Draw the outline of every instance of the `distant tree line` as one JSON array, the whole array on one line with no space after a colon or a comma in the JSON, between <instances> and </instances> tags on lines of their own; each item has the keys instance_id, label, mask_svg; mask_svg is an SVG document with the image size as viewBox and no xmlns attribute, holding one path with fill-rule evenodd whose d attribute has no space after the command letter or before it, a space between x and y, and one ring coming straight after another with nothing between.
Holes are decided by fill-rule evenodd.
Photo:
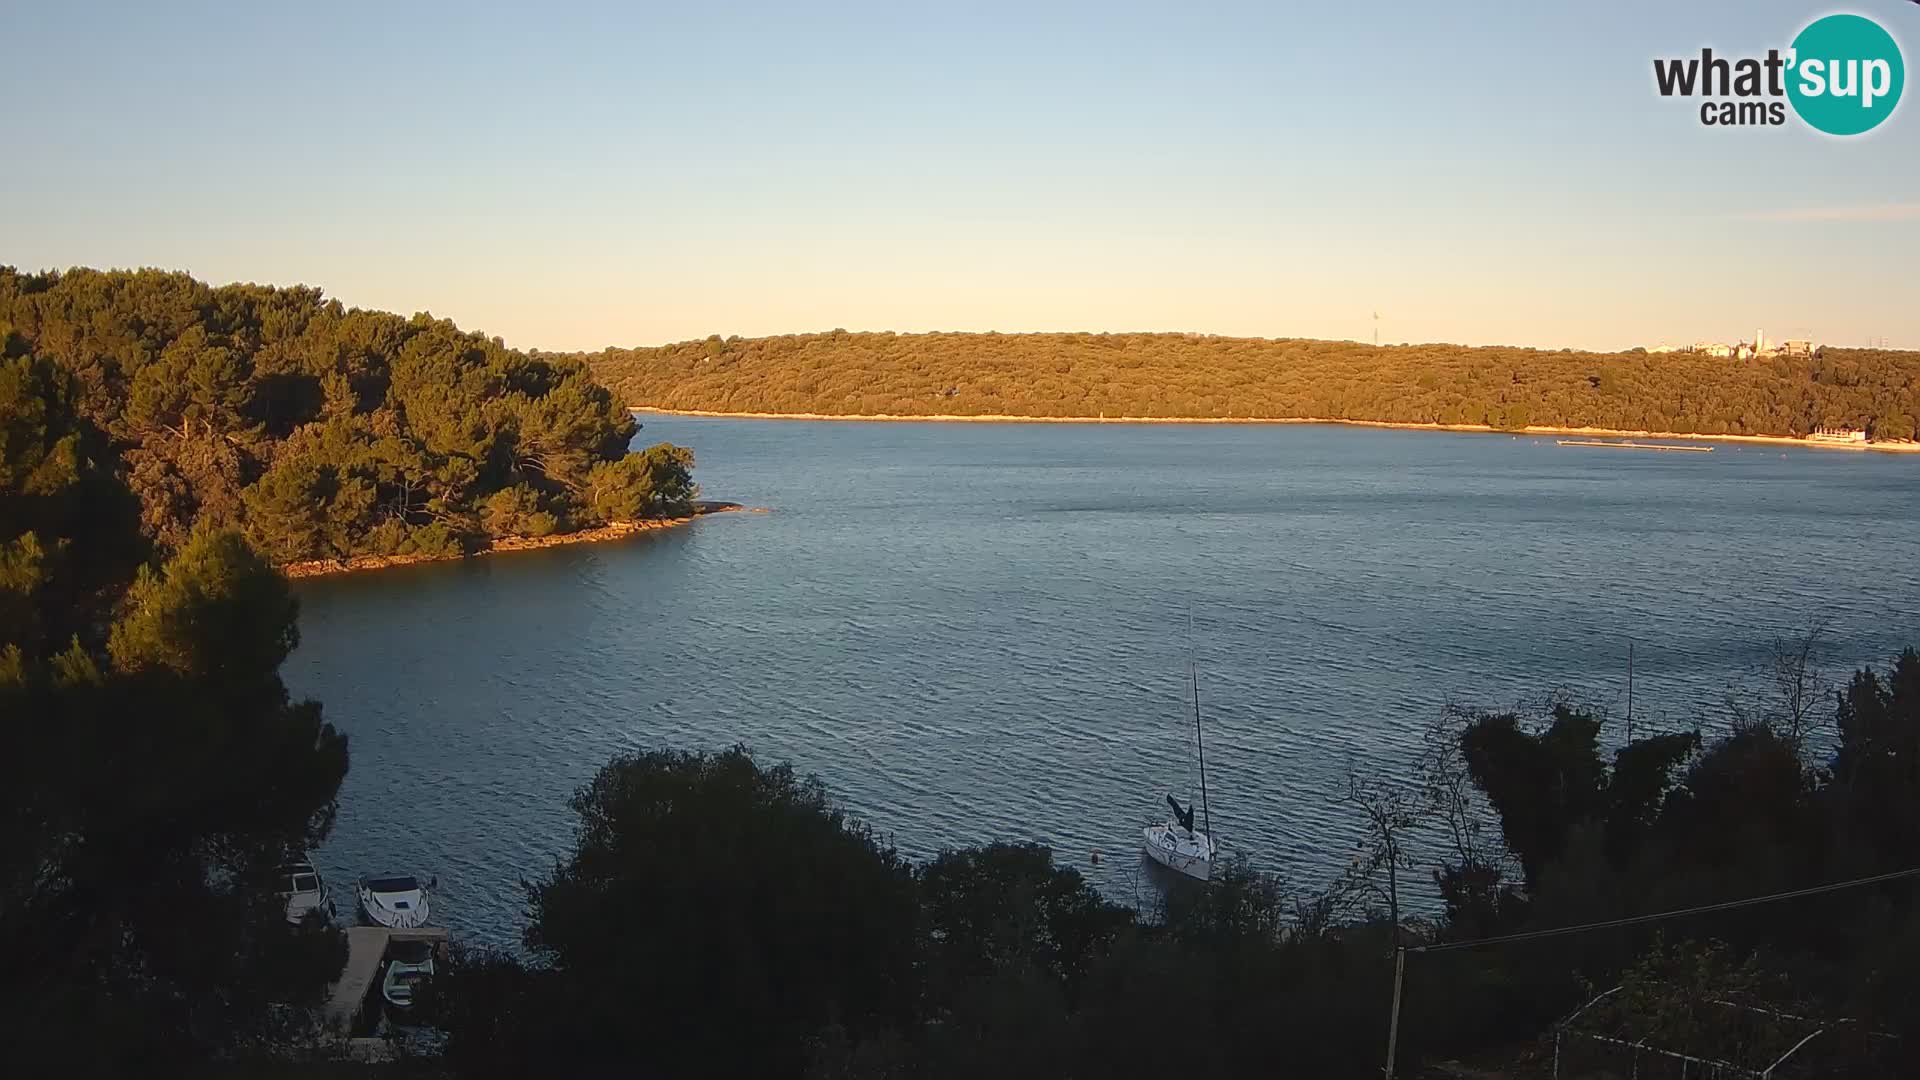
<instances>
[{"instance_id":1,"label":"distant tree line","mask_svg":"<svg viewBox=\"0 0 1920 1080\"><path fill-rule=\"evenodd\" d=\"M1913 439L1920 410L1920 353L1827 347L1820 356L1736 360L1692 354L1602 353L1436 344L1375 347L1353 342L1133 333L1111 334L833 333L749 339L716 337L653 348L611 349L581 356L626 405L732 412L803 412L838 414L1310 418L1522 428L1530 425L1802 437L1820 426L1857 427L1879 440Z\"/></svg>"},{"instance_id":2,"label":"distant tree line","mask_svg":"<svg viewBox=\"0 0 1920 1080\"><path fill-rule=\"evenodd\" d=\"M530 884L526 952L464 951L430 991L429 1010L449 1033L447 1067L466 1077L602 1072L642 1061L661 1075L835 1078L1270 1076L1379 1077L1392 997L1393 946L1441 945L1727 901L1914 867L1920 828L1920 656L1908 649L1887 671L1861 670L1835 695L1809 666L1781 665L1781 693L1740 707L1717 738L1695 730L1640 734L1608 753L1605 715L1560 701L1537 713L1460 712L1435 725L1423 760L1405 776L1355 777L1337 799L1366 822L1368 841L1350 869L1326 891L1298 893L1241 861L1220 867L1210 885L1173 880L1161 906L1141 913L1111 903L1037 844L1005 843L950 851L917 867L789 767L761 767L741 748L713 755L647 752L618 757L576 795L577 846L550 874ZM1765 906L1518 944L1409 956L1399 1049L1400 1075L1424 1076L1423 1063L1466 1059L1496 1076L1549 1076L1551 1026L1603 988L1620 986L1590 1018L1600 1032L1758 1071L1819 1024L1847 1017L1808 1057L1816 1075L1914 1076L1920 982L1916 881L1908 879ZM1396 910L1403 887L1428 876L1443 905L1427 916ZM1411 856L1421 834L1443 853L1429 866Z\"/></svg>"},{"instance_id":3,"label":"distant tree line","mask_svg":"<svg viewBox=\"0 0 1920 1080\"><path fill-rule=\"evenodd\" d=\"M347 308L310 287L209 286L181 273L78 270L30 275L0 266L0 356L50 365L72 383L77 413L108 443L114 465L137 498L143 533L165 548L179 548L196 527L237 528L275 563L366 554L446 554L485 547L496 536L563 533L616 520L685 514L694 495L691 451L665 444L629 454L637 424L577 360L533 356L423 314L411 318Z\"/></svg>"}]
</instances>

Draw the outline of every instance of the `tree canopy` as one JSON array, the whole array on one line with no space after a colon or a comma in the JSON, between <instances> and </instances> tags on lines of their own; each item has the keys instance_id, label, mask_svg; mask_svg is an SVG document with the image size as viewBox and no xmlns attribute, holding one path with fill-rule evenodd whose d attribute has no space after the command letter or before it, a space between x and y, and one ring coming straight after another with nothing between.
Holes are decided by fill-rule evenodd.
<instances>
[{"instance_id":1,"label":"tree canopy","mask_svg":"<svg viewBox=\"0 0 1920 1080\"><path fill-rule=\"evenodd\" d=\"M121 464L67 368L24 353L0 362L0 819L0 1041L10 1065L32 1074L119 1075L142 1069L165 1072L280 1035L275 1007L309 1005L338 970L344 951L335 932L287 925L275 871L325 838L347 763L346 740L323 721L318 704L290 700L278 668L297 640L296 609L284 579L235 530L199 525L152 563L134 499L118 479Z\"/></svg>"},{"instance_id":2,"label":"tree canopy","mask_svg":"<svg viewBox=\"0 0 1920 1080\"><path fill-rule=\"evenodd\" d=\"M530 969L502 955L468 959L448 985L455 1062L479 1074L515 1075L641 1059L666 1075L793 1075L799 1071L811 1040L832 1024L863 1038L904 1024L916 1008L913 870L891 848L829 803L824 789L786 767L758 768L744 750L711 755L659 752L622 756L606 766L571 802L579 822L574 850L550 875L532 884L526 942L538 959ZM532 1002L511 1013L499 1007L502 1001Z\"/></svg>"},{"instance_id":3,"label":"tree canopy","mask_svg":"<svg viewBox=\"0 0 1920 1080\"><path fill-rule=\"evenodd\" d=\"M691 452L663 444L631 461L628 449L638 425L578 360L533 356L426 314L407 317L343 307L314 288L203 284L182 273L77 270L29 275L0 266L0 332L8 357L33 356L37 380L60 379L80 416L121 455L145 535L164 547L179 547L195 527L236 528L277 563L368 554L443 554L485 547L493 537L564 532L624 519L684 515L694 495Z\"/></svg>"},{"instance_id":4,"label":"tree canopy","mask_svg":"<svg viewBox=\"0 0 1920 1080\"><path fill-rule=\"evenodd\" d=\"M1375 347L1353 342L1137 333L1102 334L834 333L755 338L717 338L649 348L611 349L581 356L625 404L669 409L782 413L1068 417L1302 418L1475 425L1514 430L1528 425L1802 437L1820 426L1861 427L1874 439L1911 439L1920 409L1920 353L1828 347L1819 355L1738 360L1685 353L1604 353L1430 344Z\"/></svg>"}]
</instances>

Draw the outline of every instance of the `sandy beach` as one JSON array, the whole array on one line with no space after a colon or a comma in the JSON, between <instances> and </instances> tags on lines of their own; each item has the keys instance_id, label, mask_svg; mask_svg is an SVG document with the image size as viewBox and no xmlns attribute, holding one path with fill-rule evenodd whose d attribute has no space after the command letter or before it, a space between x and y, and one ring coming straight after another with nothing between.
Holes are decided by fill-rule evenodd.
<instances>
[{"instance_id":1,"label":"sandy beach","mask_svg":"<svg viewBox=\"0 0 1920 1080\"><path fill-rule=\"evenodd\" d=\"M1528 426L1520 429L1497 428L1486 425L1391 422L1309 417L1270 418L1262 417L1055 417L1000 414L964 415L944 414L922 415L735 412L668 409L637 405L628 407L636 414L757 419L892 422L1066 423L1070 424L1202 424L1255 425L1260 424L1335 425L1414 430L1523 435L1666 439L1759 444L1826 450L1869 451L1893 453L1920 453L1920 442L1869 443L1816 442L1802 437L1691 433L1585 427Z\"/></svg>"}]
</instances>

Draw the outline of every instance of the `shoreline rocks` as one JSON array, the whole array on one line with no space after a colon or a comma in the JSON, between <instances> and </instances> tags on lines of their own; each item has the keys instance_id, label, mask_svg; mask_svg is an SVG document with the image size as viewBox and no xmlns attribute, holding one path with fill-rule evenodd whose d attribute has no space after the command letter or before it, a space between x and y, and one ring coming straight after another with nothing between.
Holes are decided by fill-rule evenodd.
<instances>
[{"instance_id":1,"label":"shoreline rocks","mask_svg":"<svg viewBox=\"0 0 1920 1080\"><path fill-rule=\"evenodd\" d=\"M737 503L712 500L695 502L693 514L682 517L615 522L605 526L539 537L512 536L496 538L489 546L474 552L446 555L399 554L395 555L364 555L343 559L304 560L284 565L280 570L290 579L319 577L479 557L497 553L533 550L576 544L606 542L649 532L686 525L704 516L732 512L768 512L761 508L749 508Z\"/></svg>"}]
</instances>

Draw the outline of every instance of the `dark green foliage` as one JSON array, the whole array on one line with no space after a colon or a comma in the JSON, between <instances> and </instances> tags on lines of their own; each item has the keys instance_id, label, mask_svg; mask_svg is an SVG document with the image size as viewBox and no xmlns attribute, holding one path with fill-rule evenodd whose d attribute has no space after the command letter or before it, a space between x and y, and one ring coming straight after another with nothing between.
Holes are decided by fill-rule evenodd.
<instances>
[{"instance_id":1,"label":"dark green foliage","mask_svg":"<svg viewBox=\"0 0 1920 1080\"><path fill-rule=\"evenodd\" d=\"M1766 1068L1819 1027L1818 1023L1778 1023L1772 1014L1786 994L1779 976L1763 971L1753 957L1738 958L1723 944L1711 943L1659 944L1620 974L1619 987L1580 1016L1578 1029L1630 1042L1643 1041L1658 1048L1737 1065L1757 1072Z\"/></svg>"},{"instance_id":2,"label":"dark green foliage","mask_svg":"<svg viewBox=\"0 0 1920 1080\"><path fill-rule=\"evenodd\" d=\"M1812 802L1818 777L1803 762L1799 748L1768 726L1742 729L1713 744L1688 766L1680 784L1672 791L1654 834L1662 845L1661 860L1690 869L1716 868L1724 883L1739 882L1755 893L1816 870L1802 860L1820 840Z\"/></svg>"},{"instance_id":3,"label":"dark green foliage","mask_svg":"<svg viewBox=\"0 0 1920 1080\"><path fill-rule=\"evenodd\" d=\"M1378 347L1349 342L1162 334L1088 334L836 333L693 342L585 355L599 377L631 405L712 411L841 414L1313 418L1474 425L1513 430L1532 425L1718 434L1801 436L1822 425L1866 427L1874 438L1909 438L1920 407L1920 353L1827 348L1822 356L1738 361L1691 354L1599 353L1436 344Z\"/></svg>"},{"instance_id":4,"label":"dark green foliage","mask_svg":"<svg viewBox=\"0 0 1920 1080\"><path fill-rule=\"evenodd\" d=\"M1913 859L1920 850L1920 654L1909 648L1899 657L1886 677L1870 669L1857 672L1840 697L1837 724L1842 738L1840 750L1834 762L1832 793L1847 831L1881 860Z\"/></svg>"},{"instance_id":5,"label":"dark green foliage","mask_svg":"<svg viewBox=\"0 0 1920 1080\"><path fill-rule=\"evenodd\" d=\"M1443 926L1447 937L1466 940L1497 936L1524 919L1526 901L1517 882L1509 881L1504 867L1489 861L1463 860L1433 869L1433 879L1443 904Z\"/></svg>"},{"instance_id":6,"label":"dark green foliage","mask_svg":"<svg viewBox=\"0 0 1920 1080\"><path fill-rule=\"evenodd\" d=\"M70 375L42 359L22 355L0 359L0 649L17 648L23 662L63 649L75 635L85 635L93 645L115 586L125 582L146 551L136 532L135 505L113 475L113 458L104 436L82 415L78 387ZM0 321L0 339L10 338Z\"/></svg>"},{"instance_id":7,"label":"dark green foliage","mask_svg":"<svg viewBox=\"0 0 1920 1080\"><path fill-rule=\"evenodd\" d=\"M846 820L816 782L799 780L787 766L762 769L739 748L719 755L643 754L616 759L574 798L580 824L575 850L551 875L531 886L530 964L497 953L465 953L436 985L433 1006L452 1036L450 1059L464 1074L499 1075L640 1059L669 1075L887 1075L911 1063L917 1075L970 1076L989 1064L1036 1077L1060 1075L1072 1045L1068 1006L1092 968L1132 924L1131 914L1102 900L1074 871L1055 867L1045 848L1013 844L945 853L916 873L864 828Z\"/></svg>"},{"instance_id":8,"label":"dark green foliage","mask_svg":"<svg viewBox=\"0 0 1920 1080\"><path fill-rule=\"evenodd\" d=\"M125 600L126 615L113 627L107 647L116 667L128 672L162 669L228 686L240 686L272 677L297 642L296 605L284 582L237 533L206 530L196 534L161 568L142 567Z\"/></svg>"},{"instance_id":9,"label":"dark green foliage","mask_svg":"<svg viewBox=\"0 0 1920 1080\"><path fill-rule=\"evenodd\" d=\"M517 485L490 495L481 506L480 517L482 528L491 536L517 535L538 537L552 534L560 528L560 518L548 508L549 502L537 491L528 485ZM604 463L595 469L619 468L618 463Z\"/></svg>"},{"instance_id":10,"label":"dark green foliage","mask_svg":"<svg viewBox=\"0 0 1920 1080\"><path fill-rule=\"evenodd\" d=\"M277 657L292 638L292 606L281 580L256 559L223 557L238 540L229 534L191 545L192 562L156 574L158 617L135 608L114 630L126 668L74 649L0 694L0 1008L0 1026L25 1060L61 1061L63 1072L119 1071L135 1062L185 1060L259 1036L273 1025L271 1005L311 1003L339 967L339 943L327 931L293 931L282 920L272 871L324 837L346 763L345 740L322 722L317 704L289 702L277 674ZM261 642L229 658L215 651L217 643L250 638Z\"/></svg>"},{"instance_id":11,"label":"dark green foliage","mask_svg":"<svg viewBox=\"0 0 1920 1080\"><path fill-rule=\"evenodd\" d=\"M10 1067L27 1075L174 1074L188 1063L254 1048L293 1029L343 962L343 941L331 930L286 925L274 870L325 837L346 763L346 741L322 721L318 704L290 701L277 670L295 641L295 606L284 580L233 531L195 532L169 560L133 570L145 551L135 501L117 478L118 463L70 372L44 360L17 355L0 363L0 678L0 1043ZM227 424L234 399L223 391L201 394L211 411L164 401L157 385L150 404L174 424ZM226 365L202 351L189 359L188 385L217 388Z\"/></svg>"},{"instance_id":12,"label":"dark green foliage","mask_svg":"<svg viewBox=\"0 0 1920 1080\"><path fill-rule=\"evenodd\" d=\"M1229 989L1218 976L1218 956L1189 951L1166 939L1143 936L1131 939L1092 972L1077 1016L1078 1042L1090 1054L1071 1075L1143 1077L1193 1075L1236 1075L1227 1069L1235 1049L1222 1043L1215 1009L1221 993Z\"/></svg>"},{"instance_id":13,"label":"dark green foliage","mask_svg":"<svg viewBox=\"0 0 1920 1080\"><path fill-rule=\"evenodd\" d=\"M1466 760L1475 780L1500 818L1507 848L1520 860L1529 884L1536 882L1542 869L1563 853L1571 827L1597 813L1604 773L1597 751L1598 719L1558 705L1545 732L1524 731L1516 714L1483 716L1468 727L1461 737Z\"/></svg>"},{"instance_id":14,"label":"dark green foliage","mask_svg":"<svg viewBox=\"0 0 1920 1080\"><path fill-rule=\"evenodd\" d=\"M11 356L32 352L44 369L32 378L72 381L73 408L119 446L147 536L164 547L180 547L196 526L242 529L275 562L369 554L447 554L482 546L510 530L542 535L631 517L685 514L694 495L690 453L664 445L629 464L626 450L638 426L577 360L527 355L442 320L346 309L312 289L235 285L211 288L183 274L77 271L31 275L0 267L0 324ZM538 505L508 513L493 511L491 496L520 488Z\"/></svg>"},{"instance_id":15,"label":"dark green foliage","mask_svg":"<svg viewBox=\"0 0 1920 1080\"><path fill-rule=\"evenodd\" d=\"M1076 1076L1273 1075L1308 1077L1377 1077L1384 1043L1392 976L1390 927L1372 921L1316 933L1297 922L1291 899L1273 878L1234 862L1218 868L1210 885L1172 881L1162 921L1125 940L1095 968L1077 1012ZM1426 1040L1415 1023L1402 1033L1410 1061L1424 1053ZM1412 1012L1423 1017L1447 1002L1428 996Z\"/></svg>"},{"instance_id":16,"label":"dark green foliage","mask_svg":"<svg viewBox=\"0 0 1920 1080\"><path fill-rule=\"evenodd\" d=\"M919 870L920 932L925 988L918 1054L923 1076L963 1078L989 1074L1040 1078L1070 1075L1082 1054L1071 1018L1088 979L1114 945L1133 929L1133 914L1104 900L1074 870L1055 866L1047 848L1032 844L995 844L986 847L947 851ZM891 1045L884 1034L876 1045Z\"/></svg>"},{"instance_id":17,"label":"dark green foliage","mask_svg":"<svg viewBox=\"0 0 1920 1080\"><path fill-rule=\"evenodd\" d=\"M915 1055L922 1077L963 1080L984 1076L1041 1080L1072 1075L1079 1057L1065 995L1058 982L1031 968L1011 967L964 981L952 989L936 1019L920 1028L920 1044ZM902 1045L905 1040L889 1032L866 1046Z\"/></svg>"},{"instance_id":18,"label":"dark green foliage","mask_svg":"<svg viewBox=\"0 0 1920 1080\"><path fill-rule=\"evenodd\" d=\"M1287 896L1276 878L1255 871L1244 857L1218 866L1207 888L1192 887L1176 880L1166 896L1163 924L1169 936L1186 944L1232 952L1251 945L1276 941L1288 926Z\"/></svg>"},{"instance_id":19,"label":"dark green foliage","mask_svg":"<svg viewBox=\"0 0 1920 1080\"><path fill-rule=\"evenodd\" d=\"M1649 830L1656 824L1674 785L1674 773L1698 751L1702 741L1696 732L1657 735L1639 739L1617 749L1605 787L1603 816L1608 854L1617 861L1629 860L1639 851Z\"/></svg>"},{"instance_id":20,"label":"dark green foliage","mask_svg":"<svg viewBox=\"0 0 1920 1080\"><path fill-rule=\"evenodd\" d=\"M1511 718L1483 717L1462 733L1467 758L1529 873L1526 905L1500 931L1562 926L1765 895L1914 867L1913 827L1920 800L1911 758L1920 727L1920 663L1909 649L1887 674L1862 670L1833 703L1838 750L1830 770L1809 760L1807 743L1820 718L1805 688L1820 684L1801 651L1776 683L1782 700L1777 708L1737 713L1732 731L1701 746L1693 735L1642 739L1616 752L1611 770L1603 769L1589 716L1560 709L1543 732L1518 731ZM1910 1006L1920 995L1912 964L1916 931L1913 882L1903 882L1527 945L1488 955L1480 968L1514 985L1535 985L1538 998L1570 1009L1577 995L1565 974L1646 982L1654 969L1667 972L1663 989L1641 986L1648 994L1675 994L1697 1005L1713 995L1700 988L1708 974L1765 966L1790 980L1791 994L1772 996L1771 1007L1808 1015L1855 1017L1853 1030L1915 1035ZM1643 1009L1647 1038L1674 1038L1686 1046L1772 1044L1778 1032L1741 1029L1752 1017L1714 1021L1722 1007ZM1659 952L1661 934L1682 946L1676 954ZM1677 1034L1655 1015L1695 1025ZM1888 1043L1877 1037L1854 1047L1864 1054Z\"/></svg>"},{"instance_id":21,"label":"dark green foliage","mask_svg":"<svg viewBox=\"0 0 1920 1080\"><path fill-rule=\"evenodd\" d=\"M830 804L823 789L783 766L762 770L737 749L713 756L659 753L622 756L603 769L572 801L580 821L575 850L551 875L531 885L528 942L539 960L529 969L497 956L457 968L443 982L454 1063L475 1074L526 1075L640 1060L664 1075L793 1075L822 1031L836 1025L856 1041L906 1026L918 1004L915 958L915 893L912 869L889 848ZM475 998L529 1003L520 1012L470 1004Z\"/></svg>"},{"instance_id":22,"label":"dark green foliage","mask_svg":"<svg viewBox=\"0 0 1920 1080\"><path fill-rule=\"evenodd\" d=\"M1543 869L1563 856L1575 827L1588 824L1603 829L1609 852L1619 859L1631 855L1673 783L1672 774L1700 743L1696 734L1667 735L1637 741L1618 750L1611 771L1603 763L1598 749L1599 717L1557 703L1544 730L1531 732L1521 729L1519 718L1511 713L1479 716L1461 734L1465 762L1500 819L1507 846L1521 863L1529 885L1537 884Z\"/></svg>"},{"instance_id":23,"label":"dark green foliage","mask_svg":"<svg viewBox=\"0 0 1920 1080\"><path fill-rule=\"evenodd\" d=\"M1005 972L1036 972L1059 990L1076 988L1090 965L1132 921L1130 913L1103 900L1074 870L1054 866L1048 849L1035 844L998 844L943 853L919 871L921 901L929 947L928 965L937 1000L946 988Z\"/></svg>"},{"instance_id":24,"label":"dark green foliage","mask_svg":"<svg viewBox=\"0 0 1920 1080\"><path fill-rule=\"evenodd\" d=\"M586 499L594 514L602 520L628 520L646 517L683 515L691 511L691 498L695 491L691 478L693 456L691 451L661 443L647 450L593 466L586 481Z\"/></svg>"}]
</instances>

